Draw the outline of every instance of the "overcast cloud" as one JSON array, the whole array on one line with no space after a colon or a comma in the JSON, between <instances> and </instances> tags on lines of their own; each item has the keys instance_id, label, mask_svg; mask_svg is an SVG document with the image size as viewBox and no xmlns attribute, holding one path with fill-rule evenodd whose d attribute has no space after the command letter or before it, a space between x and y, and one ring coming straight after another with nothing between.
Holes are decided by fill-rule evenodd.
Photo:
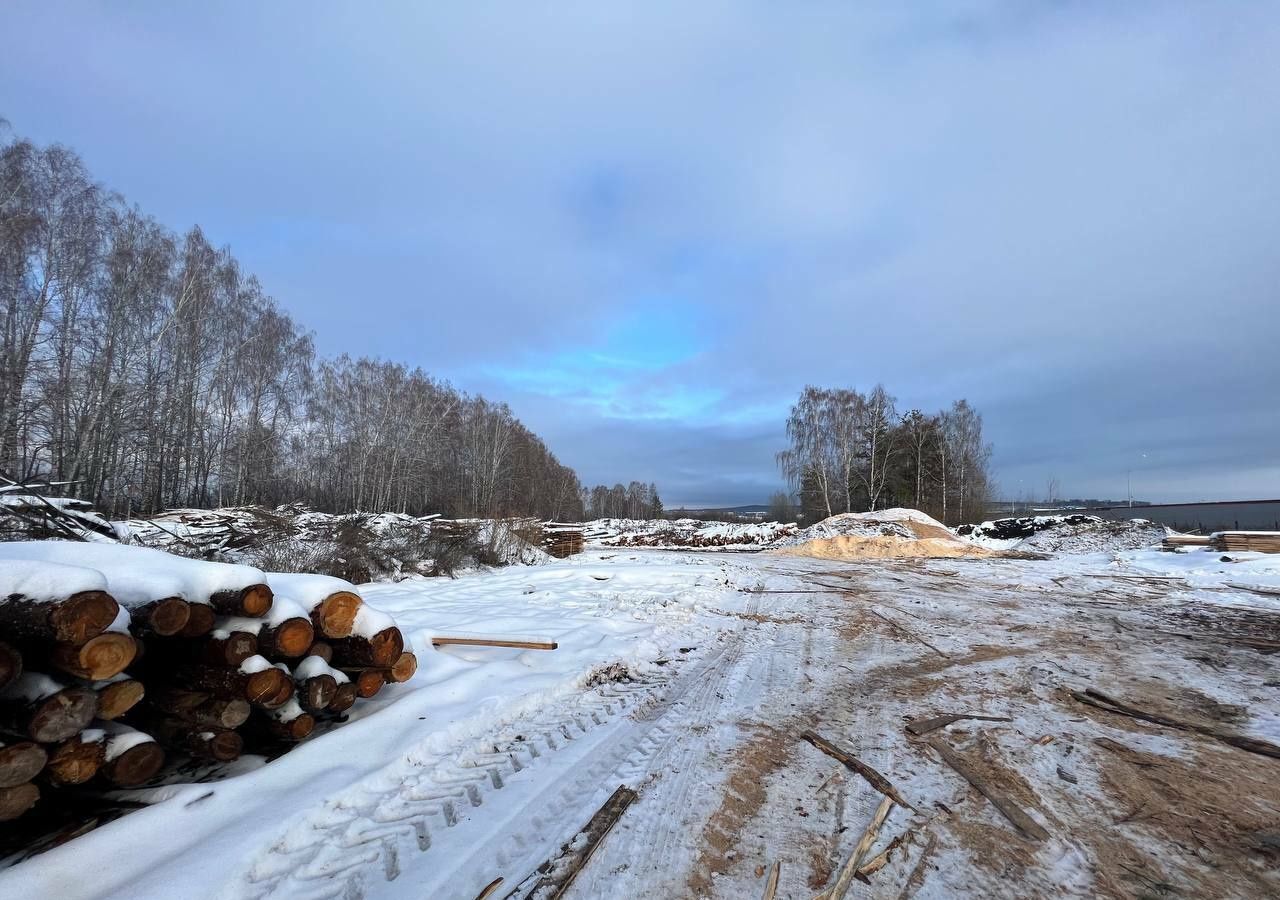
<instances>
[{"instance_id":1,"label":"overcast cloud","mask_svg":"<svg viewBox=\"0 0 1280 900\"><path fill-rule=\"evenodd\" d=\"M76 147L98 178L176 229L199 222L315 334L321 351L385 355L508 402L587 481L656 480L669 504L762 502L779 483L773 464L788 404L805 383L890 387L902 407L937 408L963 395L983 412L1004 492L1040 492L1051 474L1070 496L1123 496L1129 470L1135 495L1154 500L1280 496L1280 252L1280 76L1280 5L1251 3L847 3L437 4L8 2L0 7L0 112L20 135Z\"/></svg>"}]
</instances>

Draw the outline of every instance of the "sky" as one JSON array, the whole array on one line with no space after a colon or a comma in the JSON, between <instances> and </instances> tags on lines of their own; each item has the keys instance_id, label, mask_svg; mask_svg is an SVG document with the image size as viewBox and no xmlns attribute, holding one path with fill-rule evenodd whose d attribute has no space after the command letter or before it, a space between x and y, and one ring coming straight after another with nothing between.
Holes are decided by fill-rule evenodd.
<instances>
[{"instance_id":1,"label":"sky","mask_svg":"<svg viewBox=\"0 0 1280 900\"><path fill-rule=\"evenodd\" d=\"M982 412L1001 495L1040 497L1052 477L1066 496L1178 500L1280 497L1280 4L1245 2L1002 2L598 3L76 2L8 0L0 6L0 113L18 136L75 147L97 178L176 230L198 223L315 336L319 350L395 358L507 403L585 482L656 481L668 507L760 503L782 485L774 464L789 406L804 385L887 387L904 409L938 410L963 396Z\"/></svg>"}]
</instances>

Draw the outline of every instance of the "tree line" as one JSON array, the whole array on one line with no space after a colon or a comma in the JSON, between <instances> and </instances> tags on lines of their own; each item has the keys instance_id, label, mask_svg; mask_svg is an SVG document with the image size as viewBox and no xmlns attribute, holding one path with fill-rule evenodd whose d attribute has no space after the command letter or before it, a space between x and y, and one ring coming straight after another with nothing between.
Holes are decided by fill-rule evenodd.
<instances>
[{"instance_id":1,"label":"tree line","mask_svg":"<svg viewBox=\"0 0 1280 900\"><path fill-rule=\"evenodd\" d=\"M984 515L990 498L990 445L983 439L981 415L965 400L957 400L950 408L930 415L916 408L900 415L895 398L880 384L865 394L853 389L806 387L790 411L786 429L789 446L777 454L777 463L791 490L798 495L801 515L809 523L835 514L907 506L923 511L948 524L962 523ZM773 497L770 511L789 512L789 496Z\"/></svg>"},{"instance_id":2,"label":"tree line","mask_svg":"<svg viewBox=\"0 0 1280 900\"><path fill-rule=\"evenodd\" d=\"M636 480L625 487L619 483L610 488L605 485L596 485L585 492L585 519L609 518L652 519L662 518L664 510L656 485L652 483L646 485Z\"/></svg>"},{"instance_id":3,"label":"tree line","mask_svg":"<svg viewBox=\"0 0 1280 900\"><path fill-rule=\"evenodd\" d=\"M588 499L577 477L503 404L461 391L419 369L377 359L318 358L310 335L285 313L225 247L215 247L197 226L178 236L93 180L78 155L61 145L41 147L23 139L0 139L0 466L11 478L43 477L75 482L74 492L114 515L138 515L173 507L304 501L324 511L386 510L466 516L534 515L551 519L581 519ZM625 496L626 510L637 509L630 490L617 487ZM645 490L645 510L656 500L656 490Z\"/></svg>"}]
</instances>

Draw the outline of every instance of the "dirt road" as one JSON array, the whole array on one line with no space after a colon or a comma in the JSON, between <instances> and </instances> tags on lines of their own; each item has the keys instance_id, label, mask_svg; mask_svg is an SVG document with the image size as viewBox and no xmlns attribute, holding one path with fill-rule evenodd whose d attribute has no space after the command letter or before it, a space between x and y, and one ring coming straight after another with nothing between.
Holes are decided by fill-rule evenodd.
<instances>
[{"instance_id":1,"label":"dirt road","mask_svg":"<svg viewBox=\"0 0 1280 900\"><path fill-rule=\"evenodd\" d=\"M1280 715L1274 659L1257 646L1278 625L1272 616L1202 605L1170 583L1102 578L1022 561L879 561L857 565L761 555L750 557L744 604L726 604L723 637L712 647L673 648L662 676L636 680L614 671L569 705L542 710L462 750L423 748L341 799L340 809L296 826L227 888L227 897L474 897L501 876L493 896L522 895L535 883L538 864L554 857L618 785L628 785L639 795L573 882L565 897L760 897L769 865L782 862L779 897L810 897L829 886L882 799L865 781L797 737L813 728L885 775L916 809L894 808L871 855L901 837L885 867L852 886L849 896L890 897L1170 896L1239 897L1274 895L1280 851L1280 761L1232 747L1202 734L1147 723L1081 703L1071 693L1090 688L1201 727L1272 738ZM905 733L906 720L950 712L1009 717L1010 722L962 721L935 732L1002 796L1049 832L1046 840L1029 839L923 741Z\"/></svg>"}]
</instances>

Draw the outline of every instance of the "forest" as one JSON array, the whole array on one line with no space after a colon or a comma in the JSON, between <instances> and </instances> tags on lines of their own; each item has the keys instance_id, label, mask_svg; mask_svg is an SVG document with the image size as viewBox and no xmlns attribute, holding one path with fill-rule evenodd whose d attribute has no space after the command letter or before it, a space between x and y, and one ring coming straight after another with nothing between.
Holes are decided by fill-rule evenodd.
<instances>
[{"instance_id":1,"label":"forest","mask_svg":"<svg viewBox=\"0 0 1280 900\"><path fill-rule=\"evenodd\" d=\"M778 467L799 499L802 520L812 523L834 514L903 506L919 509L948 524L962 523L985 515L990 497L990 445L983 439L981 415L964 399L933 415L914 408L899 414L896 399L880 384L865 394L853 389L805 387L790 413L786 428L789 446L777 455ZM771 518L789 519L790 496L782 492L771 501Z\"/></svg>"},{"instance_id":2,"label":"forest","mask_svg":"<svg viewBox=\"0 0 1280 900\"><path fill-rule=\"evenodd\" d=\"M116 516L141 515L167 508L303 501L324 511L385 510L465 516L534 515L550 519L581 519L584 496L577 476L501 403L461 391L419 369L377 359L317 356L311 336L275 302L225 247L216 247L197 226L178 236L94 180L75 151L0 136L0 299L4 314L0 343L0 468L10 479L46 478L75 483L70 490Z\"/></svg>"}]
</instances>

